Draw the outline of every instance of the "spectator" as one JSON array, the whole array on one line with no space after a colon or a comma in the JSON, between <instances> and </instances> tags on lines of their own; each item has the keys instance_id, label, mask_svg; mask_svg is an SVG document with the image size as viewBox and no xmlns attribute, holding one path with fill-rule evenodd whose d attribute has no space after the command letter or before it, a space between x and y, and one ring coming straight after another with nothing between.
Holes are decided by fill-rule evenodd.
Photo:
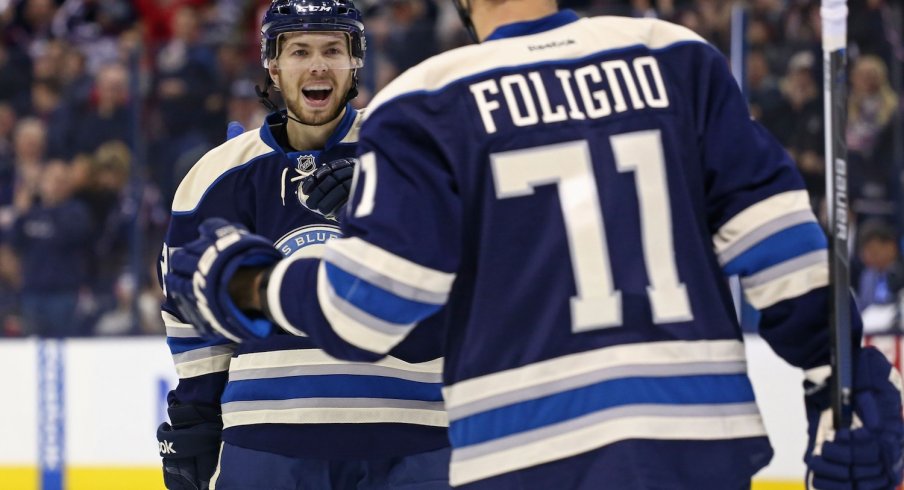
<instances>
[{"instance_id":1,"label":"spectator","mask_svg":"<svg viewBox=\"0 0 904 490\"><path fill-rule=\"evenodd\" d=\"M145 37L145 44L155 49L170 39L173 34L172 28L173 24L172 19L178 9L185 5L199 6L209 2L206 0L133 0L133 4L142 23Z\"/></svg>"},{"instance_id":2,"label":"spectator","mask_svg":"<svg viewBox=\"0 0 904 490\"><path fill-rule=\"evenodd\" d=\"M111 140L130 141L132 136L132 117L129 106L129 75L125 67L119 63L113 63L103 67L97 74L93 90L89 100L82 104L69 109L62 139L64 143L52 149L52 154L70 159L80 153L91 153L104 143Z\"/></svg>"},{"instance_id":3,"label":"spectator","mask_svg":"<svg viewBox=\"0 0 904 490\"><path fill-rule=\"evenodd\" d=\"M145 269L140 265L156 261L157 248L145 249L133 239L136 226L144 241L161 240L168 217L159 192L155 186L133 177L132 155L128 147L121 142L115 141L101 145L90 160L89 185L78 193L78 198L89 205L95 224L93 235L93 250L90 279L91 289L96 306L95 315L116 308L117 300L115 296L117 282L123 273L134 267L142 267L129 273L141 275L138 280L144 279ZM141 264L129 263L135 250L142 252Z\"/></svg>"},{"instance_id":4,"label":"spectator","mask_svg":"<svg viewBox=\"0 0 904 490\"><path fill-rule=\"evenodd\" d=\"M758 120L762 120L764 114L774 113L782 103L782 96L776 79L770 71L770 66L763 51L755 50L750 52L747 58L746 68L747 86L751 115Z\"/></svg>"},{"instance_id":5,"label":"spectator","mask_svg":"<svg viewBox=\"0 0 904 490\"><path fill-rule=\"evenodd\" d=\"M37 79L32 83L31 90L31 108L30 113L48 123L53 119L59 117L58 113L61 106L61 98L60 89L58 83L51 79Z\"/></svg>"},{"instance_id":6,"label":"spectator","mask_svg":"<svg viewBox=\"0 0 904 490\"><path fill-rule=\"evenodd\" d=\"M387 54L387 58L394 68L394 76L405 71L420 62L438 52L438 41L435 34L436 30L437 10L435 5L427 0L392 0L388 2L390 23L393 28L390 32L384 48Z\"/></svg>"},{"instance_id":7,"label":"spectator","mask_svg":"<svg viewBox=\"0 0 904 490\"><path fill-rule=\"evenodd\" d=\"M134 278L130 275L124 274L119 277L114 286L114 295L116 300L114 308L102 314L93 329L93 334L106 336L132 334L137 333L136 317L133 307L135 296Z\"/></svg>"},{"instance_id":8,"label":"spectator","mask_svg":"<svg viewBox=\"0 0 904 490\"><path fill-rule=\"evenodd\" d=\"M9 336L19 336L23 334L19 313L19 300L18 291L21 284L20 274L18 261L12 249L6 244L0 244L0 337Z\"/></svg>"},{"instance_id":9,"label":"spectator","mask_svg":"<svg viewBox=\"0 0 904 490\"><path fill-rule=\"evenodd\" d=\"M263 122L266 113L260 103L254 89L255 83L248 79L238 79L232 83L230 91L228 105L228 121L238 121L246 128L252 128L259 127Z\"/></svg>"},{"instance_id":10,"label":"spectator","mask_svg":"<svg viewBox=\"0 0 904 490\"><path fill-rule=\"evenodd\" d=\"M859 235L857 261L852 271L852 284L856 287L858 304L861 311L874 304L887 304L895 302L899 293L904 287L904 264L901 260L898 243L899 237L892 227L880 221L870 221L862 225Z\"/></svg>"},{"instance_id":11,"label":"spectator","mask_svg":"<svg viewBox=\"0 0 904 490\"><path fill-rule=\"evenodd\" d=\"M207 121L214 120L207 108L215 112L217 93L213 90L215 79L215 54L200 42L199 21L197 10L188 6L182 6L176 10L172 20L173 38L165 44L156 57L157 79L154 87L160 124L154 147L155 161L167 163L156 172L167 188L172 180L172 163L177 161L183 153L210 149L213 145L208 139L210 131L205 131ZM217 137L219 143L226 128L221 116L217 123L221 129Z\"/></svg>"},{"instance_id":12,"label":"spectator","mask_svg":"<svg viewBox=\"0 0 904 490\"><path fill-rule=\"evenodd\" d=\"M134 14L131 2L122 1L66 0L57 11L53 19L52 30L55 37L65 40L70 47L90 56L83 61L95 71L105 64L116 59L117 49L117 36L134 22Z\"/></svg>"},{"instance_id":13,"label":"spectator","mask_svg":"<svg viewBox=\"0 0 904 490\"><path fill-rule=\"evenodd\" d=\"M775 110L764 114L762 122L770 131L788 149L803 175L812 202L817 203L825 193L824 170L823 109L821 98L821 91L814 75L816 69L815 58L811 52L803 51L793 55L789 62L787 74L780 83L782 101Z\"/></svg>"},{"instance_id":14,"label":"spectator","mask_svg":"<svg viewBox=\"0 0 904 490\"><path fill-rule=\"evenodd\" d=\"M67 51L67 47L60 40L49 40L41 43L39 48L35 50L32 56L31 73L31 80L50 80L59 84L60 80L61 67Z\"/></svg>"},{"instance_id":15,"label":"spectator","mask_svg":"<svg viewBox=\"0 0 904 490\"><path fill-rule=\"evenodd\" d=\"M172 19L173 38L163 46L157 56L158 76L156 86L156 93L160 106L160 110L168 139L180 139L183 135L198 131L199 121L203 120L205 105L215 78L215 54L206 46L200 43L200 33L198 13L195 9L185 6L178 9Z\"/></svg>"},{"instance_id":16,"label":"spectator","mask_svg":"<svg viewBox=\"0 0 904 490\"><path fill-rule=\"evenodd\" d=\"M160 288L155 279L140 281L144 285L136 292L136 285L138 281L133 273L122 273L116 282L114 290L116 301L116 308L103 314L97 322L93 332L96 335L154 334L159 335L165 334L165 328L160 313L163 297Z\"/></svg>"},{"instance_id":17,"label":"spectator","mask_svg":"<svg viewBox=\"0 0 904 490\"><path fill-rule=\"evenodd\" d=\"M798 0L787 5L782 25L784 29L783 37L786 44L796 51L807 50L815 50L819 48L821 39L821 33L820 2L813 0Z\"/></svg>"},{"instance_id":18,"label":"spectator","mask_svg":"<svg viewBox=\"0 0 904 490\"><path fill-rule=\"evenodd\" d=\"M17 190L15 206L19 214L10 233L10 242L20 261L23 281L21 293L23 329L25 334L53 337L69 336L78 333L77 307L79 291L84 284L87 247L91 230L90 215L82 203L71 198L71 186L67 175L68 167L63 161L52 161L43 170L37 192L33 193L26 189Z\"/></svg>"},{"instance_id":19,"label":"spectator","mask_svg":"<svg viewBox=\"0 0 904 490\"><path fill-rule=\"evenodd\" d=\"M20 193L33 194L37 193L37 188L45 157L47 134L46 125L38 119L30 117L21 120L17 125L14 134L13 146L14 160L14 193Z\"/></svg>"},{"instance_id":20,"label":"spectator","mask_svg":"<svg viewBox=\"0 0 904 490\"><path fill-rule=\"evenodd\" d=\"M55 0L24 0L16 5L13 19L9 26L4 26L3 36L8 44L14 44L21 47L23 51L33 56L42 49L42 44L52 38L51 31L52 20L56 10Z\"/></svg>"},{"instance_id":21,"label":"spectator","mask_svg":"<svg viewBox=\"0 0 904 490\"><path fill-rule=\"evenodd\" d=\"M31 63L29 59L16 49L9 48L0 43L0 101L11 102L22 99L28 93L30 80L28 74L31 70Z\"/></svg>"},{"instance_id":22,"label":"spectator","mask_svg":"<svg viewBox=\"0 0 904 490\"><path fill-rule=\"evenodd\" d=\"M884 0L849 0L849 37L859 53L877 55L887 62L891 61L892 57L891 53L892 49L888 42L889 29L900 31L900 25L896 26L888 25L891 18L888 8L889 1ZM894 1L899 4L899 0Z\"/></svg>"},{"instance_id":23,"label":"spectator","mask_svg":"<svg viewBox=\"0 0 904 490\"><path fill-rule=\"evenodd\" d=\"M892 193L889 184L894 182L893 174L894 166L890 164L893 152L892 137L893 121L899 110L899 99L890 85L885 64L879 56L867 55L859 58L854 64L851 75L851 88L848 100L848 115L846 135L852 179L860 185L852 186L855 194L860 194L865 197L886 198Z\"/></svg>"},{"instance_id":24,"label":"spectator","mask_svg":"<svg viewBox=\"0 0 904 490\"><path fill-rule=\"evenodd\" d=\"M67 51L60 68L60 78L63 84L63 97L67 105L72 106L78 106L87 102L89 98L94 82L93 77L87 72L87 59L84 53L78 47L70 47Z\"/></svg>"},{"instance_id":25,"label":"spectator","mask_svg":"<svg viewBox=\"0 0 904 490\"><path fill-rule=\"evenodd\" d=\"M15 157L13 147L13 133L16 127L17 113L10 104L5 102L0 102L0 208L4 207L12 203L12 195L15 175L14 166ZM0 219L0 226L2 226L2 219Z\"/></svg>"}]
</instances>

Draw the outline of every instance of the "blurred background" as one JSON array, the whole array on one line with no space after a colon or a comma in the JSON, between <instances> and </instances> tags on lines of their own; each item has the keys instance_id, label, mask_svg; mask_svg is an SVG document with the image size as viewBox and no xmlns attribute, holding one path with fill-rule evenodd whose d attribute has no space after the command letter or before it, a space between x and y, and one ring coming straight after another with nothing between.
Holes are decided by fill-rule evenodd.
<instances>
[{"instance_id":1,"label":"blurred background","mask_svg":"<svg viewBox=\"0 0 904 490\"><path fill-rule=\"evenodd\" d=\"M0 475L5 464L58 470L66 456L88 466L142 466L155 460L153 429L162 417L162 398L174 377L165 345L155 265L168 221L170 200L181 178L204 153L224 141L228 121L237 120L249 129L259 126L265 114L253 88L265 80L259 57L259 23L268 0L0 0L0 338L0 378L22 404L8 404L0 414ZM904 268L900 256L904 226L904 124L902 120L904 73L901 0L850 0L849 34L848 121L843 131L849 150L852 283L862 310L875 305L870 329L893 332L900 325ZM724 52L750 104L751 113L785 145L804 175L814 211L824 218L825 173L819 2L815 0L560 0L561 5L584 14L663 18L691 28ZM427 57L468 42L449 0L357 0L365 15L368 49L357 106L366 106L373 94L399 74ZM104 429L117 432L126 442L105 442L71 418L95 408L62 403L74 396L104 398L117 383L142 386L128 409L149 420L133 434L127 418ZM35 427L25 448L11 446L13 425ZM35 476L0 480L0 488L34 488ZM91 441L92 456L72 456L73 446L60 440ZM756 313L742 307L744 330L755 331ZM135 365L144 375L139 381L114 371ZM79 488L137 488L135 484L106 487L90 479ZM117 460L133 446L142 446L139 459ZM45 473L43 488L52 488L52 472ZM64 345L38 339L73 338ZM801 469L798 455L793 464L785 473ZM900 342L895 336L890 348L899 354ZM104 417L82 414L100 425Z\"/></svg>"}]
</instances>

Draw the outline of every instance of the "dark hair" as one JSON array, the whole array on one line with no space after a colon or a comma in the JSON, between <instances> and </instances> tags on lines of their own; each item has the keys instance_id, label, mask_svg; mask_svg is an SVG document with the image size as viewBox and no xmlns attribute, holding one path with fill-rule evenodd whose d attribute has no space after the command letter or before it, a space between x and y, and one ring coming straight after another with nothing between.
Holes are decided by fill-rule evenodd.
<instances>
[{"instance_id":1,"label":"dark hair","mask_svg":"<svg viewBox=\"0 0 904 490\"><path fill-rule=\"evenodd\" d=\"M861 245L874 241L897 243L898 239L898 235L893 227L881 220L875 219L865 222L861 227L858 238Z\"/></svg>"}]
</instances>

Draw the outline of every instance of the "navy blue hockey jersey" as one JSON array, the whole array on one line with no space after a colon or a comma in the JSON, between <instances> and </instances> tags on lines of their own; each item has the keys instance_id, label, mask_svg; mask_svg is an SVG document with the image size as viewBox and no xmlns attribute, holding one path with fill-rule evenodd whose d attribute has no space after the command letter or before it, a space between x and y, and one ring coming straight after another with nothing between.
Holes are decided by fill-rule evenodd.
<instances>
[{"instance_id":1,"label":"navy blue hockey jersey","mask_svg":"<svg viewBox=\"0 0 904 490\"><path fill-rule=\"evenodd\" d=\"M376 365L340 361L325 354L303 336L283 335L237 345L226 340L203 340L191 325L181 321L171 297L162 308L169 344L180 381L173 395L177 404L222 405L225 441L247 448L293 456L323 459L371 458L407 455L448 446L446 427L448 423L441 396L441 359L435 359L438 348L411 364L389 356ZM269 238L290 260L318 255L326 242L338 236L338 227L300 205L295 195L301 171L310 166L354 155L362 115L350 107L323 151L284 151L268 125L230 140L205 155L185 177L176 194L163 256L197 237L199 223L214 216L243 224L251 231Z\"/></svg>"},{"instance_id":2,"label":"navy blue hockey jersey","mask_svg":"<svg viewBox=\"0 0 904 490\"><path fill-rule=\"evenodd\" d=\"M348 359L377 359L406 337L417 322L446 304L450 316L445 348L444 386L453 450L450 478L454 485L476 484L479 488L603 488L741 489L773 456L747 375L744 347L725 277L740 274L749 302L762 311L762 334L781 357L804 369L828 364L826 240L814 217L800 177L788 155L751 117L722 55L689 30L657 20L605 17L582 19L567 10L536 21L502 26L484 43L441 54L406 72L376 97L361 131L360 164L342 238L328 242L323 261L303 260L282 266L269 285L267 299L285 328L303 328L326 352ZM317 284L317 298L295 294Z\"/></svg>"}]
</instances>

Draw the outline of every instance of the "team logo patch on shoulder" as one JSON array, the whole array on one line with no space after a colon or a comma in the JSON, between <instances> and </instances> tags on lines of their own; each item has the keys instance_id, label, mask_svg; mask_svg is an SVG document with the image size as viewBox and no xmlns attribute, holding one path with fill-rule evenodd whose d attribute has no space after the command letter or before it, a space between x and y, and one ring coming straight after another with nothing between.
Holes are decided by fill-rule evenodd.
<instances>
[{"instance_id":1,"label":"team logo patch on shoulder","mask_svg":"<svg viewBox=\"0 0 904 490\"><path fill-rule=\"evenodd\" d=\"M275 246L284 256L319 257L323 254L323 247L327 241L341 236L339 228L335 226L327 225L310 225L299 228L288 233L281 238L276 242Z\"/></svg>"},{"instance_id":2,"label":"team logo patch on shoulder","mask_svg":"<svg viewBox=\"0 0 904 490\"><path fill-rule=\"evenodd\" d=\"M316 167L316 160L315 156L311 154L297 156L297 165L296 167L299 173L304 173L306 174L314 171Z\"/></svg>"}]
</instances>

